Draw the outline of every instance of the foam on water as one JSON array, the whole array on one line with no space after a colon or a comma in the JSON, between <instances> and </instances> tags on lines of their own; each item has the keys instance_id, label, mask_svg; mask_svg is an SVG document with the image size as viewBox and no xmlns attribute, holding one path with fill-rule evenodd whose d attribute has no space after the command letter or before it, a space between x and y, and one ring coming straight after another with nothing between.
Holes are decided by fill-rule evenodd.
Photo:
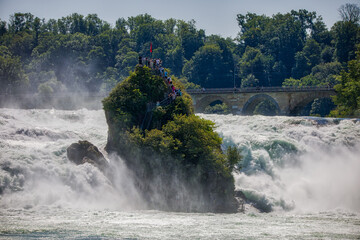
<instances>
[{"instance_id":1,"label":"foam on water","mask_svg":"<svg viewBox=\"0 0 360 240\"><path fill-rule=\"evenodd\" d=\"M243 158L242 171L235 173L236 187L245 192L247 196L264 209L276 210L269 214L250 212L234 214L217 214L177 213L135 209L145 208L134 187L131 174L117 156L107 156L113 169L117 174L112 184L97 168L88 164L76 166L66 158L66 149L70 144L79 140L89 140L102 150L106 144L107 126L103 111L90 111L85 109L74 111L0 109L0 196L0 238L24 239L225 239L356 239L360 237L359 193L358 189L360 172L359 163L359 122L348 120L340 121L328 119L319 121L312 119L281 117L200 115L216 122L218 131L224 139L224 145L236 145L242 150Z\"/></svg>"},{"instance_id":2,"label":"foam on water","mask_svg":"<svg viewBox=\"0 0 360 240\"><path fill-rule=\"evenodd\" d=\"M356 120L346 120L294 117L235 116L205 115L199 115L216 122L218 132L224 139L225 145L237 145L242 151L243 158L242 171L235 173L236 187L244 192L246 196L256 202L265 210L283 209L301 211L318 211L339 209L360 212L360 193L358 189L360 181L360 122Z\"/></svg>"},{"instance_id":3,"label":"foam on water","mask_svg":"<svg viewBox=\"0 0 360 240\"><path fill-rule=\"evenodd\" d=\"M47 206L82 208L103 208L125 209L132 206L136 203L131 197L138 195L131 187L131 177L120 159L115 156L110 156L112 168L117 170L118 176L115 181L115 185L111 184L107 178L95 167L89 164L76 166L67 159L66 150L70 144L79 140L89 140L101 149L106 145L107 126L103 111L91 111L84 109L76 111L44 110L25 110L1 109L0 116L0 123L1 127L0 138L1 153L0 158L0 190L4 193L1 197L0 206L6 208L29 208Z\"/></svg>"}]
</instances>

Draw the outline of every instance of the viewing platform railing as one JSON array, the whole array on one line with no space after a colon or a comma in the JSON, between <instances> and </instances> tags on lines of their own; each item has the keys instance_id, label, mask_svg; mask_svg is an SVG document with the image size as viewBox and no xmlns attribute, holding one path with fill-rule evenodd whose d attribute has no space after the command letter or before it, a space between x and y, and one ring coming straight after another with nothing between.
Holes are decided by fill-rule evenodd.
<instances>
[{"instance_id":1,"label":"viewing platform railing","mask_svg":"<svg viewBox=\"0 0 360 240\"><path fill-rule=\"evenodd\" d=\"M218 93L216 94L223 93L243 93L266 92L302 92L309 91L307 92L316 91L336 91L331 87L318 87L308 86L306 87L260 87L238 88L218 88L196 89L186 89L187 93L192 94L213 94ZM51 97L67 97L65 96L74 97L83 97L81 98L88 97L106 97L109 93L89 92L85 93L77 92L67 92L65 93L55 93L51 94ZM38 94L28 94L0 94L0 97L5 97L7 96L15 98L17 97L28 98L39 96L42 96Z\"/></svg>"},{"instance_id":2,"label":"viewing platform railing","mask_svg":"<svg viewBox=\"0 0 360 240\"><path fill-rule=\"evenodd\" d=\"M322 91L336 91L331 87L319 87L307 86L305 87L259 87L237 88L219 88L197 89L187 89L186 91L190 94L212 94L231 93L244 93L265 92L301 92Z\"/></svg>"}]
</instances>

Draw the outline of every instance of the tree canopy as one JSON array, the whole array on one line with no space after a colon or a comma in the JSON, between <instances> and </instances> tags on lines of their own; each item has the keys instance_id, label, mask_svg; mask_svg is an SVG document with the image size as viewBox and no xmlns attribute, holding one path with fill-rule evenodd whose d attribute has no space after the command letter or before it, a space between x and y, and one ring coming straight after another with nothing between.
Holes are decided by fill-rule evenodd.
<instances>
[{"instance_id":1,"label":"tree canopy","mask_svg":"<svg viewBox=\"0 0 360 240\"><path fill-rule=\"evenodd\" d=\"M360 118L360 45L358 45L357 58L348 62L347 71L342 71L340 77L340 83L334 87L338 94L334 97L334 101L337 106L335 110L331 112L331 115L337 117L355 117Z\"/></svg>"},{"instance_id":2,"label":"tree canopy","mask_svg":"<svg viewBox=\"0 0 360 240\"><path fill-rule=\"evenodd\" d=\"M215 35L207 35L203 29L197 29L195 20L187 21L174 19L158 20L148 14L143 14L125 19L120 17L113 26L100 18L95 14L83 15L76 13L57 19L41 19L29 13L14 13L7 22L0 19L0 45L7 55L2 55L2 73L0 93L7 94L21 91L33 94L49 89L50 95L65 91L74 91L107 92L119 82L123 81L136 65L138 56L161 58L165 66L188 87L200 87L213 88L257 86L307 86L312 85L333 86L339 83L336 76L340 75L341 70L347 70L348 62L356 59L356 45L360 43L359 5L353 4L346 4L339 7L339 20L329 30L318 13L302 9L268 16L251 13L236 15L239 28L237 39L225 38ZM153 48L152 57L149 51L151 43Z\"/></svg>"}]
</instances>

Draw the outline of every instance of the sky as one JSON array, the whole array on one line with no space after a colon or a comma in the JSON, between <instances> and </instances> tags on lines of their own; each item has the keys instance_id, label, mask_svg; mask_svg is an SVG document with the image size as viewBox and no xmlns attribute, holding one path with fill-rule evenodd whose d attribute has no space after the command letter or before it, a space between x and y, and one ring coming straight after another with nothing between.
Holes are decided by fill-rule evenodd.
<instances>
[{"instance_id":1,"label":"sky","mask_svg":"<svg viewBox=\"0 0 360 240\"><path fill-rule=\"evenodd\" d=\"M100 19L104 20L113 25L117 19L121 17L127 19L128 17L146 13L157 19L164 20L171 18L180 19L187 21L195 19L197 29L204 29L207 35L216 34L225 37L236 37L239 31L236 19L236 14L245 14L248 12L264 15L271 16L278 13L286 13L294 10L305 9L309 11L315 11L319 17L320 14L329 29L335 22L340 20L338 10L341 5L348 3L352 3L360 5L360 0L126 0L55 0L0 0L0 16L1 20L9 21L9 16L17 12L31 12L34 16L48 20L51 18L56 19L67 16L73 13L78 13L84 15L96 13Z\"/></svg>"}]
</instances>

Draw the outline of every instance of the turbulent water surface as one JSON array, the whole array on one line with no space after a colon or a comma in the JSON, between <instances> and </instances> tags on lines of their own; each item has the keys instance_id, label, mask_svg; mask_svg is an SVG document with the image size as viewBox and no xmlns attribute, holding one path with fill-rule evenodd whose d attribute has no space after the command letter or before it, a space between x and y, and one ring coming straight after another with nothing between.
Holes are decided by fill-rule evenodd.
<instances>
[{"instance_id":1,"label":"turbulent water surface","mask_svg":"<svg viewBox=\"0 0 360 240\"><path fill-rule=\"evenodd\" d=\"M217 127L216 131L224 138L224 147L235 144L241 151L244 159L234 174L236 188L244 193L249 200L244 213L230 214L177 213L148 210L135 190L131 174L117 156L107 156L113 169L119 173L113 184L96 168L89 164L76 166L66 158L66 149L70 144L79 140L89 140L103 150L106 143L107 127L103 110L91 111L84 109L75 111L0 109L0 239L197 239L360 239L360 121L348 119L340 120L324 118L200 115L215 122ZM262 213L255 209L261 209Z\"/></svg>"}]
</instances>

